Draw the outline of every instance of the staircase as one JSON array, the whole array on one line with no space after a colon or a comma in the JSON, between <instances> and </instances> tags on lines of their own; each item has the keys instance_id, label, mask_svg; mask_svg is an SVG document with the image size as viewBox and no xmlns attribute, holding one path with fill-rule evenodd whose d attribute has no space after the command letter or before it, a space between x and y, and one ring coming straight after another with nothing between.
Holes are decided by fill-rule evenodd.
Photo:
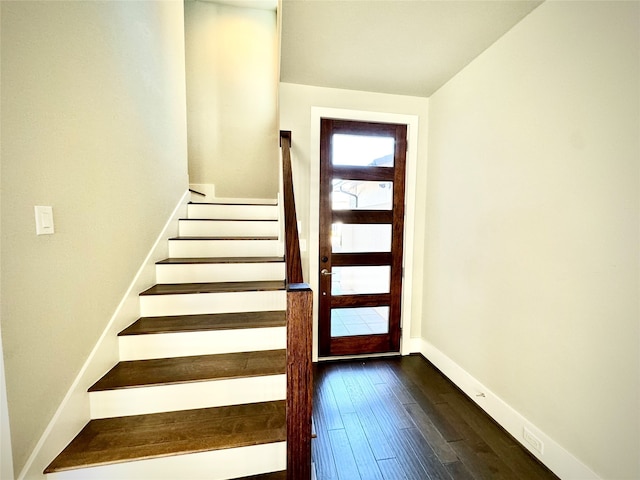
<instances>
[{"instance_id":1,"label":"staircase","mask_svg":"<svg viewBox=\"0 0 640 480\"><path fill-rule=\"evenodd\" d=\"M140 294L140 319L118 334L120 361L89 389L91 420L44 472L50 480L77 479L167 479L235 479L239 478L286 479L287 458L285 401L287 393L285 268L282 243L278 238L278 206L274 204L188 204L188 219L179 220L179 237L169 240L169 258L156 264L156 285Z\"/></svg>"}]
</instances>

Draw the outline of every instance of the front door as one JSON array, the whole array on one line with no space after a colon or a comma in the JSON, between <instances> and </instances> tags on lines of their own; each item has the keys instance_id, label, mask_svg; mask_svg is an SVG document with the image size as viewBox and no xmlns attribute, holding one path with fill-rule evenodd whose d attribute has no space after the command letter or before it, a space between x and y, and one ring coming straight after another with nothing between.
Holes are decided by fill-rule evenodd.
<instances>
[{"instance_id":1,"label":"front door","mask_svg":"<svg viewBox=\"0 0 640 480\"><path fill-rule=\"evenodd\" d=\"M400 350L404 195L407 125L321 119L320 176L319 303L319 356L396 352Z\"/></svg>"}]
</instances>

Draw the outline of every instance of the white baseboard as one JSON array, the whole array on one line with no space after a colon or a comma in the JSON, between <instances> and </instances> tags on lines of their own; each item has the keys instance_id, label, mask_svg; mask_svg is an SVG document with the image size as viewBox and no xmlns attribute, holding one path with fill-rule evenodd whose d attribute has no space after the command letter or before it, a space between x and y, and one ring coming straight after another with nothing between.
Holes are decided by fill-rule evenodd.
<instances>
[{"instance_id":1,"label":"white baseboard","mask_svg":"<svg viewBox=\"0 0 640 480\"><path fill-rule=\"evenodd\" d=\"M415 337L412 341L412 349L420 353L432 363L471 399L538 459L563 480L597 480L601 478L587 466L551 438L512 407L505 402L446 355L426 340ZM523 437L525 428L535 435L543 444L542 453L536 452Z\"/></svg>"},{"instance_id":2,"label":"white baseboard","mask_svg":"<svg viewBox=\"0 0 640 480\"><path fill-rule=\"evenodd\" d=\"M178 219L185 217L189 194L188 190L181 198L163 229L157 238L103 332L44 432L19 475L18 480L44 479L43 470L77 434L90 419L90 405L88 388L118 362L119 356L117 333L138 318L140 306L138 294L155 283L155 262L167 257L168 239L178 233Z\"/></svg>"},{"instance_id":3,"label":"white baseboard","mask_svg":"<svg viewBox=\"0 0 640 480\"><path fill-rule=\"evenodd\" d=\"M423 342L422 338L418 337L411 337L409 341L410 351L409 353L422 353L422 348Z\"/></svg>"}]
</instances>

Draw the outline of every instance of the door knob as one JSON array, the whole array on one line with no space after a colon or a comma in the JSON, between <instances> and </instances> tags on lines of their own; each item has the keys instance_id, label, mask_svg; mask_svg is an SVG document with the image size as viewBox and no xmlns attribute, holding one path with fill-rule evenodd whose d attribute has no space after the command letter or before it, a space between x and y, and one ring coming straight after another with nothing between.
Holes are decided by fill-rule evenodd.
<instances>
[{"instance_id":1,"label":"door knob","mask_svg":"<svg viewBox=\"0 0 640 480\"><path fill-rule=\"evenodd\" d=\"M323 269L322 269L320 273L323 275L332 275L332 272L330 272L325 268Z\"/></svg>"}]
</instances>

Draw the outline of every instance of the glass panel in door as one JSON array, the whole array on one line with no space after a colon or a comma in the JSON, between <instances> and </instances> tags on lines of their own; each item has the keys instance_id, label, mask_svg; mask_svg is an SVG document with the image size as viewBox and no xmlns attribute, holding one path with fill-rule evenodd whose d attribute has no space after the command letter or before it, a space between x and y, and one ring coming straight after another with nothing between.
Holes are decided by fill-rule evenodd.
<instances>
[{"instance_id":1,"label":"glass panel in door","mask_svg":"<svg viewBox=\"0 0 640 480\"><path fill-rule=\"evenodd\" d=\"M383 307L340 308L332 309L331 316L331 337L339 337L376 334L384 334L388 333L388 327L389 307L385 306Z\"/></svg>"},{"instance_id":2,"label":"glass panel in door","mask_svg":"<svg viewBox=\"0 0 640 480\"><path fill-rule=\"evenodd\" d=\"M338 179L333 179L332 184L333 188L332 193L332 206L333 210L392 210L393 204L393 182L362 181Z\"/></svg>"},{"instance_id":3,"label":"glass panel in door","mask_svg":"<svg viewBox=\"0 0 640 480\"><path fill-rule=\"evenodd\" d=\"M354 134L341 134L335 133L332 139L332 164L338 166L374 166L393 167L394 159L395 141L393 137L387 136L373 136Z\"/></svg>"},{"instance_id":4,"label":"glass panel in door","mask_svg":"<svg viewBox=\"0 0 640 480\"><path fill-rule=\"evenodd\" d=\"M353 253L376 252L391 252L392 228L392 224L350 224L334 223L332 226L332 234L331 239L332 249L332 253Z\"/></svg>"}]
</instances>

